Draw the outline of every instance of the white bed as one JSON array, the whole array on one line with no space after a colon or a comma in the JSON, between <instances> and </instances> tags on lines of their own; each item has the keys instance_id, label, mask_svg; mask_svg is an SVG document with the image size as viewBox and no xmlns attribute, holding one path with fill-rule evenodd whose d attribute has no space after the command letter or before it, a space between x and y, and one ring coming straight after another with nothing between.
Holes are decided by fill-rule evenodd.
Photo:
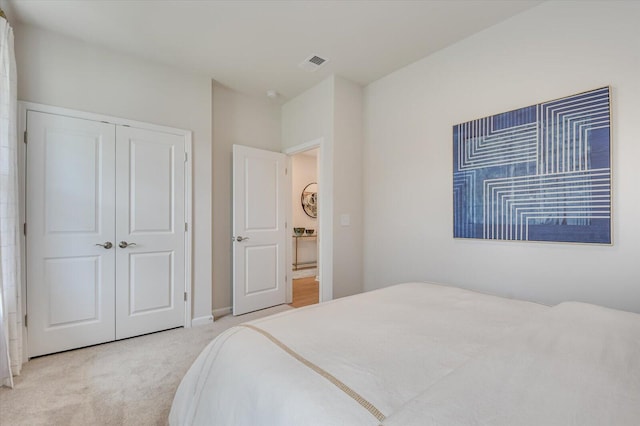
<instances>
[{"instance_id":1,"label":"white bed","mask_svg":"<svg viewBox=\"0 0 640 426\"><path fill-rule=\"evenodd\" d=\"M580 304L563 304L552 308L528 302L507 299L429 283L407 283L269 317L229 329L208 345L187 373L177 391L168 421L173 425L367 425L564 424L640 424L640 315Z\"/></svg>"}]
</instances>

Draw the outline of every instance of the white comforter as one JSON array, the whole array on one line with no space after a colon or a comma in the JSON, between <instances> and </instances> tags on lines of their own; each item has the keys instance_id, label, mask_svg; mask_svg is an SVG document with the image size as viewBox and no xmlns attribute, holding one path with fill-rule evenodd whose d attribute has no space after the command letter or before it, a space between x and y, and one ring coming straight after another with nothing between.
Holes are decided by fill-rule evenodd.
<instances>
[{"instance_id":1,"label":"white comforter","mask_svg":"<svg viewBox=\"0 0 640 426\"><path fill-rule=\"evenodd\" d=\"M465 425L528 425L563 426L640 425L640 315L591 305L572 302L561 304L543 313L476 358L439 381L384 421L384 426Z\"/></svg>"},{"instance_id":2,"label":"white comforter","mask_svg":"<svg viewBox=\"0 0 640 426\"><path fill-rule=\"evenodd\" d=\"M424 283L407 283L277 315L248 323L255 328L235 327L218 336L200 355L183 380L176 394L169 419L172 425L234 425L377 425L409 401L500 340L508 333L549 308L532 303L495 297L450 287Z\"/></svg>"}]
</instances>

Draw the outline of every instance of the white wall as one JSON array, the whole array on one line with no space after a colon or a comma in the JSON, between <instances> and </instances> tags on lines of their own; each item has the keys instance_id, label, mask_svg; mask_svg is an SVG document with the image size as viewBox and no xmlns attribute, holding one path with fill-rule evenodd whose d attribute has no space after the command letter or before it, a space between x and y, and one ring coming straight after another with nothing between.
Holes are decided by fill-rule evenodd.
<instances>
[{"instance_id":1,"label":"white wall","mask_svg":"<svg viewBox=\"0 0 640 426\"><path fill-rule=\"evenodd\" d=\"M362 292L362 158L361 154L363 141L362 124L362 106L363 92L360 86L337 76L332 76L285 104L282 109L282 126L283 148L288 148L322 138L324 144L321 158L326 155L332 160L320 166L319 174L326 177L326 183L320 187L319 198L319 205L321 213L328 212L322 219L321 228L328 227L332 232L332 262L328 265L322 258L326 241L321 241L320 278L325 274L331 275L333 280L332 295L336 298ZM349 215L350 226L340 226L341 215Z\"/></svg>"},{"instance_id":2,"label":"white wall","mask_svg":"<svg viewBox=\"0 0 640 426\"><path fill-rule=\"evenodd\" d=\"M334 144L333 148L334 168L334 278L339 285L334 285L334 297L342 297L362 292L363 288L363 190L363 164L362 156L364 139L363 132L363 90L361 86L339 77L335 77L334 86ZM349 224L345 225L342 218L348 218Z\"/></svg>"},{"instance_id":3,"label":"white wall","mask_svg":"<svg viewBox=\"0 0 640 426\"><path fill-rule=\"evenodd\" d=\"M551 304L566 300L579 300L640 312L640 168L637 164L640 154L640 2L570 2L545 3L381 79L365 89L365 257L364 261L365 289L372 289L410 280L431 280ZM613 180L613 246L459 240L452 239L452 125L606 85L612 86Z\"/></svg>"},{"instance_id":4,"label":"white wall","mask_svg":"<svg viewBox=\"0 0 640 426\"><path fill-rule=\"evenodd\" d=\"M28 101L119 117L189 130L193 131L194 214L193 229L194 240L193 245L193 318L211 316L211 97L211 81L207 77L191 75L172 68L114 52L70 38L27 26L16 26L15 31L16 56L18 69L18 96L20 100Z\"/></svg>"},{"instance_id":5,"label":"white wall","mask_svg":"<svg viewBox=\"0 0 640 426\"><path fill-rule=\"evenodd\" d=\"M282 107L282 148L285 149L320 138L324 138L327 144L332 144L333 130L333 77L330 77L286 103Z\"/></svg>"},{"instance_id":6,"label":"white wall","mask_svg":"<svg viewBox=\"0 0 640 426\"><path fill-rule=\"evenodd\" d=\"M214 309L224 310L232 304L232 256L231 249L232 217L231 213L232 205L232 145L237 144L279 152L281 147L281 106L266 98L262 99L245 95L229 89L215 82L212 89L213 107L212 115L213 125L213 299Z\"/></svg>"}]
</instances>

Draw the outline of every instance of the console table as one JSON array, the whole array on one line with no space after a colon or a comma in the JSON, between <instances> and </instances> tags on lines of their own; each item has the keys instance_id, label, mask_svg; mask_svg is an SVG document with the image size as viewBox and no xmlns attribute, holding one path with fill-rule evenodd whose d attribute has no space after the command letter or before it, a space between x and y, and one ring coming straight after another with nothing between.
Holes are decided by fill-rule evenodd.
<instances>
[{"instance_id":1,"label":"console table","mask_svg":"<svg viewBox=\"0 0 640 426\"><path fill-rule=\"evenodd\" d=\"M294 239L295 244L294 255L293 269L294 271L313 268L317 267L317 261L303 262L298 262L298 243L300 239L316 239L318 235L314 234L315 235L305 235L295 236L297 235L292 236Z\"/></svg>"}]
</instances>

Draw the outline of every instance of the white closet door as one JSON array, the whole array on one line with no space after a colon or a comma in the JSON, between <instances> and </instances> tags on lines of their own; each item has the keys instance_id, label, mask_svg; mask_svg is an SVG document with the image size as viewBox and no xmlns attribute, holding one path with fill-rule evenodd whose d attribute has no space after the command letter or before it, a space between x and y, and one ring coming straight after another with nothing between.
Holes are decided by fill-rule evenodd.
<instances>
[{"instance_id":1,"label":"white closet door","mask_svg":"<svg viewBox=\"0 0 640 426\"><path fill-rule=\"evenodd\" d=\"M116 247L117 264L116 281L116 338L119 339L184 325L185 305L184 300L185 266L184 261L185 219L185 192L184 187L185 141L183 136L128 127L117 127L116 208L117 212Z\"/></svg>"},{"instance_id":2,"label":"white closet door","mask_svg":"<svg viewBox=\"0 0 640 426\"><path fill-rule=\"evenodd\" d=\"M30 111L27 117L28 142L27 147L27 206L26 213L28 228L26 240L27 264L27 299L29 357L110 341L115 338L114 304L115 242L114 169L115 145L115 125Z\"/></svg>"}]
</instances>

